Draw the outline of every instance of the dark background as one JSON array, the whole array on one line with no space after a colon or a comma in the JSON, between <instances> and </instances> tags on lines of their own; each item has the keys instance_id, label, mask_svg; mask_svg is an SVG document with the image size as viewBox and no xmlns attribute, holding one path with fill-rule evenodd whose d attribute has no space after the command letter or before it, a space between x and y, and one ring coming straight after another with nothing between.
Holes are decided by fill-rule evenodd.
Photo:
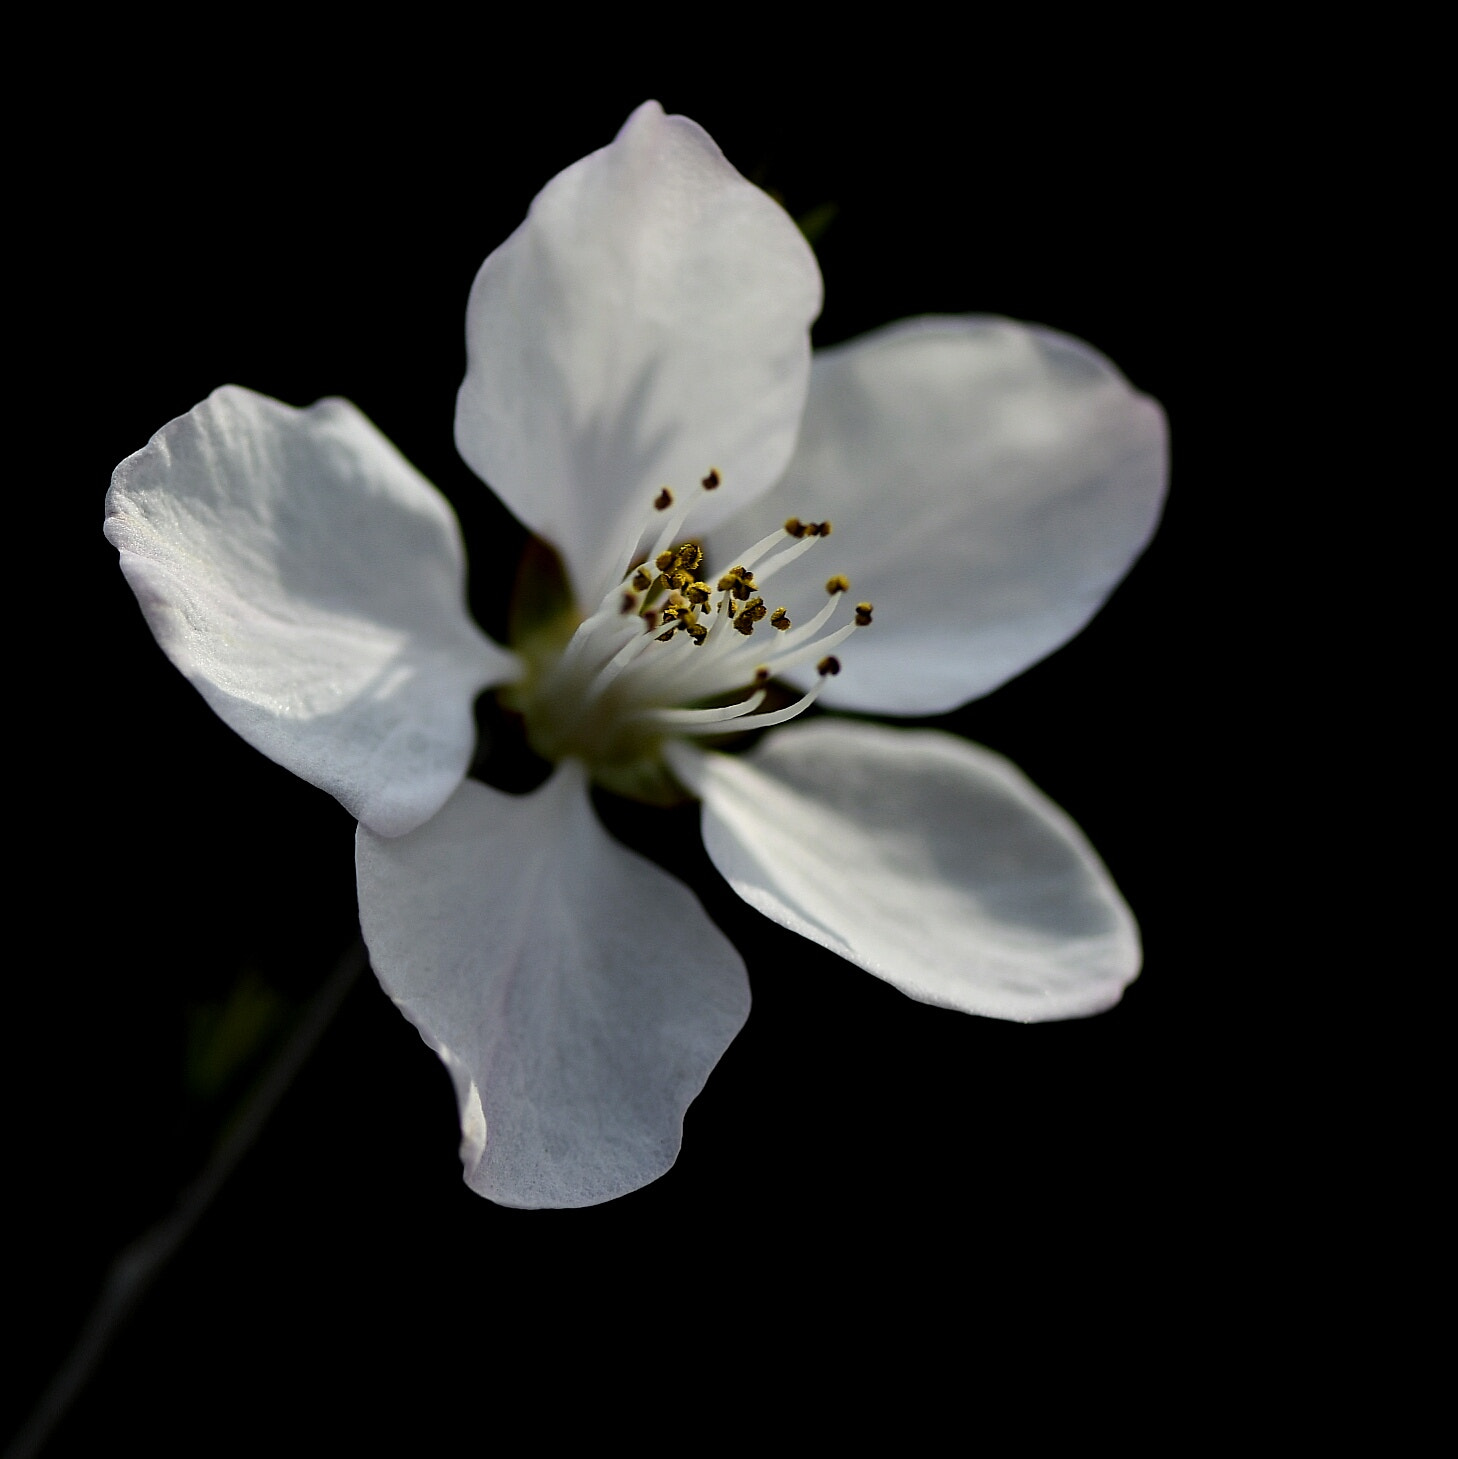
<instances>
[{"instance_id":1,"label":"dark background","mask_svg":"<svg viewBox=\"0 0 1458 1459\"><path fill-rule=\"evenodd\" d=\"M9 1032L15 1233L26 1349L6 1384L17 1420L66 1353L111 1256L167 1208L256 1067L245 1063L209 1103L187 1085L188 1040L242 978L281 1019L303 1005L356 935L351 820L332 800L270 763L224 729L153 644L99 528L109 471L165 422L230 380L300 405L334 393L355 401L455 504L468 535L478 616L494 631L485 567L512 560L519 534L454 453L451 430L470 280L552 174L600 145L649 94L704 125L734 163L800 214L830 202L838 213L817 247L827 288L817 345L918 313L996 312L1085 337L1170 412L1175 466L1169 508L1156 541L1096 621L1068 647L948 723L1012 758L1083 826L1142 924L1146 969L1118 1009L1089 1021L1023 1028L928 1008L755 917L701 864L695 890L747 959L755 1001L749 1023L690 1110L679 1164L655 1185L603 1208L556 1214L496 1209L460 1181L455 1104L444 1070L366 973L267 1130L106 1358L53 1452L101 1452L102 1438L146 1434L150 1453L254 1451L286 1414L299 1441L316 1430L343 1444L413 1422L426 1434L467 1421L529 1354L569 1378L639 1354L653 1382L695 1367L727 1332L754 1332L753 1363L801 1363L835 1316L841 1341L874 1306L931 1300L973 1335L1011 1289L1048 1313L1055 1348L1100 1341L1060 1309L1092 1279L1127 1294L1183 1279L1220 1240L1235 1057L1221 1041L1242 973L1220 950L1238 877L1206 867L1210 830L1237 814L1212 788L1223 654L1212 587L1228 561L1216 422L1230 403L1204 351L1224 318L1220 224L1202 206L1236 187L1219 135L1176 87L1066 54L1055 76L1029 50L903 74L883 55L833 74L766 53L735 75L696 81L697 65L609 67L590 80L464 46L358 57L260 51L247 71L190 78L138 57L78 102L94 120L85 149L47 149L34 171L32 286L44 327L30 343L27 491L39 494L49 588L20 614L26 683L62 716L30 720L38 799ZM910 1307L874 1343L900 1349L932 1340Z\"/></svg>"}]
</instances>

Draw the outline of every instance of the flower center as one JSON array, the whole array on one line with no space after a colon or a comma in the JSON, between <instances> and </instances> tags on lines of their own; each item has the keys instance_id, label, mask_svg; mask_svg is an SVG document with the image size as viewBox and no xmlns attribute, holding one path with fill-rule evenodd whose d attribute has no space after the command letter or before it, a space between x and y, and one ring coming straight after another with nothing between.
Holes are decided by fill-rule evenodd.
<instances>
[{"instance_id":1,"label":"flower center","mask_svg":"<svg viewBox=\"0 0 1458 1459\"><path fill-rule=\"evenodd\" d=\"M831 651L871 620L872 604L856 604L853 621L832 629L829 624L851 585L837 573L824 584L829 601L806 622L793 624L785 607L768 608L762 591L770 580L830 536L831 524L791 520L732 558L726 571L709 573L699 544L683 537L692 502L679 503L665 487L635 526L616 584L588 617L517 646L530 672L505 698L525 716L528 739L535 752L552 761L572 756L585 760L599 784L635 798L659 802L681 797L659 753L666 738L725 735L771 727L805 712L841 665ZM814 687L790 701L772 682L778 675L811 661L819 671ZM700 484L705 493L718 488L720 475L713 469Z\"/></svg>"}]
</instances>

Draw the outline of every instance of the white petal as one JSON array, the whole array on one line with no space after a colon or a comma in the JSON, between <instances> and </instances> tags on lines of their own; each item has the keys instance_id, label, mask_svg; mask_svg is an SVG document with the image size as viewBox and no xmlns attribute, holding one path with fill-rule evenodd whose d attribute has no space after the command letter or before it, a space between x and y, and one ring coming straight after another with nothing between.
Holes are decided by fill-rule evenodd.
<instances>
[{"instance_id":1,"label":"white petal","mask_svg":"<svg viewBox=\"0 0 1458 1459\"><path fill-rule=\"evenodd\" d=\"M605 834L592 814L583 767L569 760L534 794L516 798L468 781L435 819L409 836L386 840L361 827L356 844L361 921L374 966L385 988L451 1070L461 1102L465 1179L479 1194L512 1207L583 1206L607 1200L651 1182L671 1166L680 1147L684 1112L747 1017L750 993L743 963L685 886Z\"/></svg>"},{"instance_id":2,"label":"white petal","mask_svg":"<svg viewBox=\"0 0 1458 1459\"><path fill-rule=\"evenodd\" d=\"M486 260L472 288L467 320L468 372L458 397L455 438L462 455L524 523L562 549L581 600L592 605L609 585L627 525L647 508L662 486L694 494L712 466L724 480L691 525L699 531L771 485L790 458L809 374L809 328L822 300L818 268L804 238L780 207L737 174L702 128L649 102L635 111L612 144L569 167L542 189L522 226Z\"/></svg>"},{"instance_id":3,"label":"white petal","mask_svg":"<svg viewBox=\"0 0 1458 1459\"><path fill-rule=\"evenodd\" d=\"M1037 1021L1086 1015L1111 1006L1139 970L1140 950L1136 924L1106 871L1075 825L1004 759L948 735L824 720L771 733L755 751L741 758L673 747L673 768L703 799L703 830L708 854L736 892L768 917L866 969L920 1001L1000 1018Z\"/></svg>"},{"instance_id":4,"label":"white petal","mask_svg":"<svg viewBox=\"0 0 1458 1459\"><path fill-rule=\"evenodd\" d=\"M513 676L517 661L480 634L464 607L464 551L456 519L444 499L350 403L330 399L300 411L237 387L225 387L157 433L146 447L117 466L107 500L106 533L160 645L226 723L269 757L338 798L356 817L384 834L399 834L433 815L461 782L474 748L473 700L481 688Z\"/></svg>"},{"instance_id":5,"label":"white petal","mask_svg":"<svg viewBox=\"0 0 1458 1459\"><path fill-rule=\"evenodd\" d=\"M824 695L827 705L905 715L942 713L995 688L1066 642L1090 619L1148 542L1161 511L1167 475L1167 431L1160 405L1134 391L1110 362L1076 339L993 317L913 320L816 355L799 448L778 489L709 543L714 560L782 518L831 519L835 530L816 560L850 577L852 598L874 602L875 623L841 651L843 671Z\"/></svg>"}]
</instances>

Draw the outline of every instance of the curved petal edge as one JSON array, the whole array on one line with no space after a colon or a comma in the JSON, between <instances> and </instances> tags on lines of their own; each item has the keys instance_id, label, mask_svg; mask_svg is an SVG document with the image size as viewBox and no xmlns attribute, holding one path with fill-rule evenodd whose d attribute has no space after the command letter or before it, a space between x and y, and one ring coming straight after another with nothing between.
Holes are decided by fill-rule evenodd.
<instances>
[{"instance_id":1,"label":"curved petal edge","mask_svg":"<svg viewBox=\"0 0 1458 1459\"><path fill-rule=\"evenodd\" d=\"M705 849L736 893L768 917L882 978L917 1000L1005 1020L1040 1021L1089 1015L1112 1006L1140 969L1138 927L1105 868L1074 823L1004 758L940 732L899 730L827 719L779 730L746 756L732 756L677 747L669 751L675 773L701 797Z\"/></svg>"},{"instance_id":2,"label":"curved petal edge","mask_svg":"<svg viewBox=\"0 0 1458 1459\"><path fill-rule=\"evenodd\" d=\"M472 287L467 316L468 370L457 399L456 442L463 457L527 526L556 545L567 563L580 604L590 610L626 563L643 516L662 487L697 496L692 530L700 532L773 484L793 452L810 370L809 328L822 303L820 272L807 242L781 207L737 173L702 127L649 101L634 112L612 143L564 170L537 195L523 224L484 263ZM702 494L698 484L714 468L723 480L717 491Z\"/></svg>"},{"instance_id":3,"label":"curved petal edge","mask_svg":"<svg viewBox=\"0 0 1458 1459\"><path fill-rule=\"evenodd\" d=\"M920 715L943 713L989 692L1061 646L1089 621L1149 542L1161 513L1168 476L1167 425L1159 403L1135 391L1108 360L1083 342L1053 331L996 317L912 319L816 355L800 443L784 477L769 497L723 532L726 550L788 515L835 521L827 555L849 577L855 596L875 603L875 626L846 647L842 673L823 695L826 705L874 713ZM790 602L791 617L811 605Z\"/></svg>"},{"instance_id":4,"label":"curved petal edge","mask_svg":"<svg viewBox=\"0 0 1458 1459\"><path fill-rule=\"evenodd\" d=\"M533 794L515 798L468 780L435 818L408 836L386 839L361 826L356 840L361 925L379 981L451 1072L461 1108L464 1177L474 1191L500 1204L533 1208L586 1206L621 1196L660 1177L678 1157L685 1111L748 1016L750 988L742 961L684 885L607 835L592 812L583 766L568 760Z\"/></svg>"},{"instance_id":5,"label":"curved petal edge","mask_svg":"<svg viewBox=\"0 0 1458 1459\"><path fill-rule=\"evenodd\" d=\"M465 608L464 552L456 519L446 501L351 404L336 398L299 410L239 387L223 387L117 466L107 498L105 529L158 643L228 725L269 757L339 799L358 819L384 834L401 834L432 816L461 783L474 751L474 698L484 688L516 677L518 661L479 632Z\"/></svg>"}]
</instances>

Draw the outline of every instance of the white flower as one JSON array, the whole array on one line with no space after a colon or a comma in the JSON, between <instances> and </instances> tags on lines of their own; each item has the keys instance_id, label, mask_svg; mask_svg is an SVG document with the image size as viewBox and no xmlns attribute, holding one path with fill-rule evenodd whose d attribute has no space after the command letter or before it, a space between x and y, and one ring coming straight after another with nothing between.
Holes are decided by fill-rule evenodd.
<instances>
[{"instance_id":1,"label":"white flower","mask_svg":"<svg viewBox=\"0 0 1458 1459\"><path fill-rule=\"evenodd\" d=\"M159 643L226 722L270 757L333 794L356 816L360 917L377 976L452 1072L460 1099L467 1182L492 1200L524 1206L590 1205L652 1181L676 1158L684 1111L749 1012L744 964L684 885L604 833L590 808L589 781L650 798L675 781L700 798L707 853L738 894L769 917L929 1003L1023 1021L1084 1015L1112 1005L1139 968L1135 921L1079 830L1004 760L949 735L826 718L775 729L743 755L703 748L706 733L783 723L815 697L839 709L924 716L995 689L1079 631L1153 532L1166 480L1164 416L1088 346L1050 332L989 318L916 320L810 359L808 327L820 308L820 276L807 245L779 207L740 177L696 124L645 104L613 142L555 177L475 280L467 317L469 364L455 419L459 451L530 529L557 546L582 613L506 651L483 636L464 611L464 553L451 509L350 404L332 399L300 412L236 387L221 389L116 468L105 527ZM474 749L473 699L492 686L523 712L532 744L558 762L546 784L518 798L465 778ZM766 700L766 670L798 691ZM843 572L854 592L826 596L826 581ZM791 516L836 531L786 531Z\"/></svg>"}]
</instances>

